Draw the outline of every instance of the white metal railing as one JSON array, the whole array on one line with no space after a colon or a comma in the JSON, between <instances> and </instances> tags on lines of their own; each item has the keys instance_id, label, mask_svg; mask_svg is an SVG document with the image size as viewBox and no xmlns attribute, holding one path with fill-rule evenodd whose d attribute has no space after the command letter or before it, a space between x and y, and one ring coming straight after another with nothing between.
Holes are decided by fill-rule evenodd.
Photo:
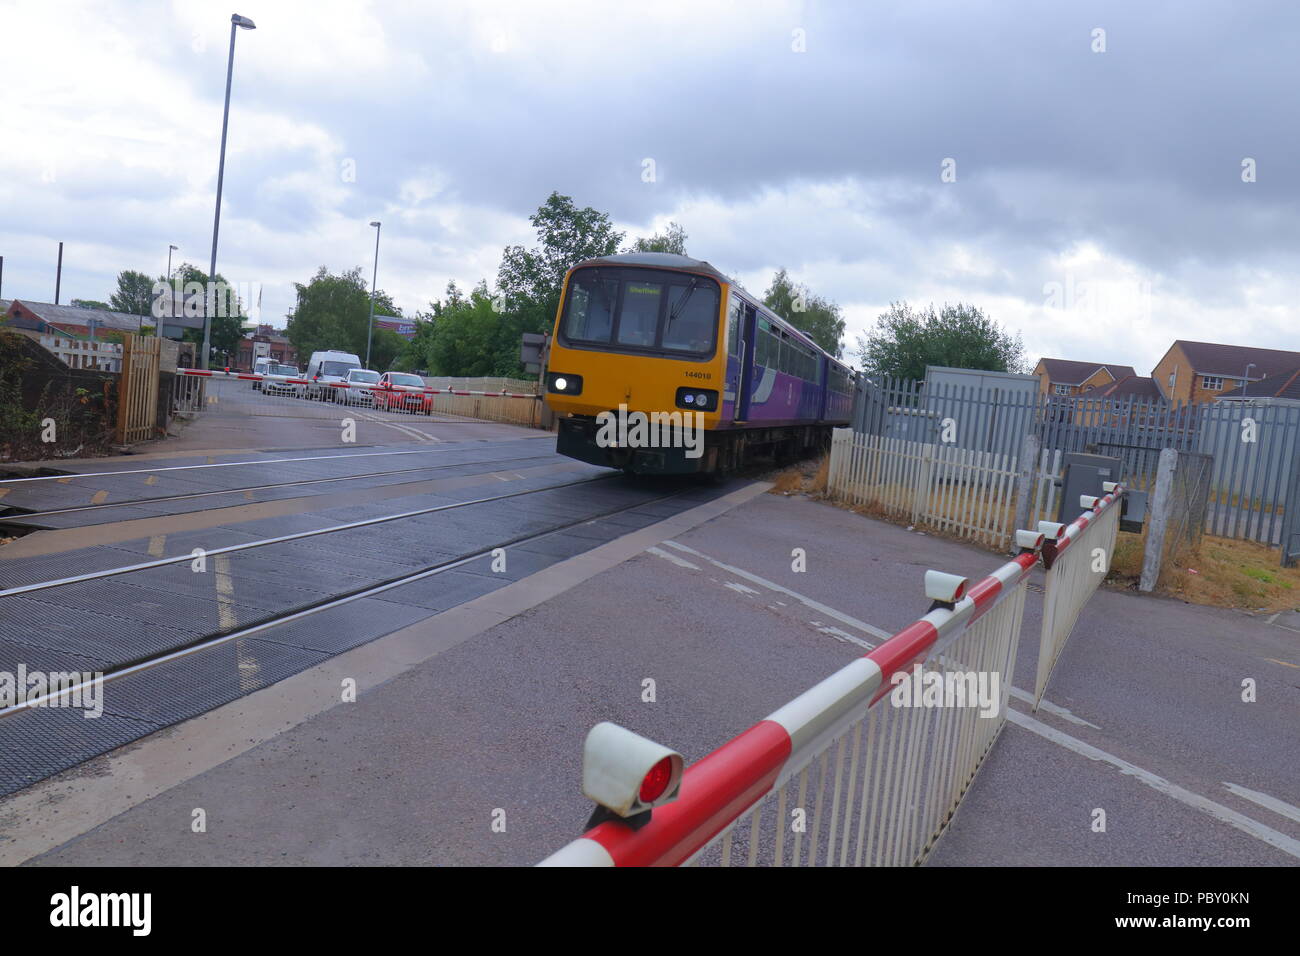
<instances>
[{"instance_id":1,"label":"white metal railing","mask_svg":"<svg viewBox=\"0 0 1300 956\"><path fill-rule=\"evenodd\" d=\"M914 865L923 860L947 824L1003 724L1019 638L1028 575L1037 562L1043 535L1020 531L1023 553L968 589L964 579L928 572L926 593L937 601L929 613L685 771L679 800L656 809L648 823L636 830L618 822L602 823L544 862L549 865ZM931 577L951 584L947 602L931 588ZM931 696L936 681L940 687L938 700ZM977 690L973 707L966 691Z\"/></svg>"},{"instance_id":2,"label":"white metal railing","mask_svg":"<svg viewBox=\"0 0 1300 956\"><path fill-rule=\"evenodd\" d=\"M96 369L104 371L117 372L121 371L122 345L108 342L78 340L49 335L40 335L39 343L70 367L78 369Z\"/></svg>"},{"instance_id":3,"label":"white metal railing","mask_svg":"<svg viewBox=\"0 0 1300 956\"><path fill-rule=\"evenodd\" d=\"M1016 457L939 444L860 433L844 427L833 432L828 488L832 496L852 504L878 508L887 514L998 548L1007 548L1011 539L1016 474Z\"/></svg>"},{"instance_id":4,"label":"white metal railing","mask_svg":"<svg viewBox=\"0 0 1300 956\"><path fill-rule=\"evenodd\" d=\"M1087 545L1114 534L1123 490L1114 486L1068 527L1015 532L1020 554L972 586L958 577L927 571L926 594L936 602L923 617L685 770L677 799L656 808L636 826L608 818L542 862L547 866L638 865L914 865L923 862L948 824L1004 724L1024 613L1027 578L1041 556L1054 559L1047 578L1062 602L1069 588L1072 613L1052 614L1044 629L1044 652L1059 651L1094 585L1080 589L1070 552L1090 558Z\"/></svg>"},{"instance_id":5,"label":"white metal railing","mask_svg":"<svg viewBox=\"0 0 1300 956\"><path fill-rule=\"evenodd\" d=\"M1067 527L1047 522L1040 523L1039 528L1050 539L1044 550L1044 562L1049 566L1042 618L1034 697L1034 709L1040 703L1053 668L1084 607L1105 578L1110 568L1117 538L1121 509L1117 501L1124 491L1114 483L1106 483L1107 493L1101 500L1085 496L1080 505L1088 509Z\"/></svg>"}]
</instances>

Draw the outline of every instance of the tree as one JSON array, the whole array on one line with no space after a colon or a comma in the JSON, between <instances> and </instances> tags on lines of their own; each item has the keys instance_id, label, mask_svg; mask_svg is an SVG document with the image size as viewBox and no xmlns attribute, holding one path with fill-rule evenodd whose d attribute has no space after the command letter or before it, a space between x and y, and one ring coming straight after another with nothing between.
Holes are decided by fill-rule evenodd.
<instances>
[{"instance_id":1,"label":"tree","mask_svg":"<svg viewBox=\"0 0 1300 956\"><path fill-rule=\"evenodd\" d=\"M208 288L209 278L207 273L187 261L176 267L171 282L176 292L177 310L201 317L211 301L213 313L210 323L210 346L212 353L235 353L244 334L243 323L247 317L242 303L222 274L215 274L211 293ZM182 340L201 346L203 339L203 327L185 328ZM157 281L165 286L168 280L161 276ZM150 283L150 302L152 306L152 283Z\"/></svg>"},{"instance_id":2,"label":"tree","mask_svg":"<svg viewBox=\"0 0 1300 956\"><path fill-rule=\"evenodd\" d=\"M841 340L845 331L845 323L838 304L814 294L804 285L794 285L783 267L774 276L771 287L765 293L763 303L771 310L807 334L823 349L838 359L842 354Z\"/></svg>"},{"instance_id":3,"label":"tree","mask_svg":"<svg viewBox=\"0 0 1300 956\"><path fill-rule=\"evenodd\" d=\"M945 305L937 314L932 305L923 311L913 310L906 302L892 303L889 310L879 316L873 330L865 336L858 336L858 351L863 369L872 374L922 380L928 365L1006 372L1022 372L1024 368L1023 346L1019 334L1012 336L976 307L959 303L954 306Z\"/></svg>"},{"instance_id":4,"label":"tree","mask_svg":"<svg viewBox=\"0 0 1300 956\"><path fill-rule=\"evenodd\" d=\"M107 303L96 300L87 300L75 298L71 300L71 306L79 308L112 311L112 307ZM142 314L140 313L131 313L134 314Z\"/></svg>"},{"instance_id":5,"label":"tree","mask_svg":"<svg viewBox=\"0 0 1300 956\"><path fill-rule=\"evenodd\" d=\"M136 315L150 315L154 298L153 293L154 282L144 273L131 270L124 270L117 276L117 289L109 298L113 310Z\"/></svg>"},{"instance_id":6,"label":"tree","mask_svg":"<svg viewBox=\"0 0 1300 956\"><path fill-rule=\"evenodd\" d=\"M364 357L366 353L368 323L370 312L370 292L360 266L335 276L322 265L316 274L307 284L295 283L297 294L296 306L288 316L287 335L299 355L308 356L315 351L333 349L350 352ZM396 357L402 346L393 343L377 329L372 339L371 365L380 365L379 359L387 356L384 367ZM402 315L387 293L378 290L375 295L375 315ZM375 341L387 343L375 348Z\"/></svg>"},{"instance_id":7,"label":"tree","mask_svg":"<svg viewBox=\"0 0 1300 956\"><path fill-rule=\"evenodd\" d=\"M685 242L688 237L682 226L671 220L662 235L658 233L648 238L638 238L625 252L652 252L669 253L686 256Z\"/></svg>"},{"instance_id":8,"label":"tree","mask_svg":"<svg viewBox=\"0 0 1300 956\"><path fill-rule=\"evenodd\" d=\"M401 361L412 367L424 367L433 375L458 376L513 376L519 374L519 336L515 325L497 309L501 299L492 295L484 279L466 297L453 282L448 284L446 298L431 303L430 321L417 321L416 335Z\"/></svg>"},{"instance_id":9,"label":"tree","mask_svg":"<svg viewBox=\"0 0 1300 956\"><path fill-rule=\"evenodd\" d=\"M624 233L616 232L608 216L590 207L576 208L572 199L554 192L529 220L536 229L541 245L531 250L518 246L506 247L498 273L497 285L504 299L502 315L503 324L510 325L516 344L522 332L540 332L551 328L558 307L564 275L578 261L615 254L624 237ZM519 366L517 355L513 366L517 370Z\"/></svg>"}]
</instances>

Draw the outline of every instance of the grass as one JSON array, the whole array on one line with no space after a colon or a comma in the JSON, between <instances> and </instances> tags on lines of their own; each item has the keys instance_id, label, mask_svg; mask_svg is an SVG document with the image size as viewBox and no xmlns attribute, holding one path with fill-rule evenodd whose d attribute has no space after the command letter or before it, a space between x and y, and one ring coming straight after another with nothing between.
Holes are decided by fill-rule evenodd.
<instances>
[{"instance_id":1,"label":"grass","mask_svg":"<svg viewBox=\"0 0 1300 956\"><path fill-rule=\"evenodd\" d=\"M1156 592L1195 604L1264 612L1280 611L1300 607L1300 567L1281 568L1279 551L1257 542L1205 535L1197 547L1168 562ZM1141 572L1145 536L1120 532L1108 584L1136 589Z\"/></svg>"}]
</instances>

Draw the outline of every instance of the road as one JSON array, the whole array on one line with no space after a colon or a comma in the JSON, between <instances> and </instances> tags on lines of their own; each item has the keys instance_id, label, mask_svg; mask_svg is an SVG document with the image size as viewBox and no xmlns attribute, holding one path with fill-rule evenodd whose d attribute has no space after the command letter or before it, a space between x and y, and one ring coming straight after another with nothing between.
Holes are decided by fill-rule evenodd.
<instances>
[{"instance_id":1,"label":"road","mask_svg":"<svg viewBox=\"0 0 1300 956\"><path fill-rule=\"evenodd\" d=\"M0 719L13 792L0 802L0 862L11 864L532 864L578 834L589 810L578 791L582 738L593 722L612 719L696 759L925 612L920 579L928 567L977 577L1001 560L982 550L912 532L742 479L717 488L628 481L554 457L549 438L516 429L510 439L320 448L319 460L153 474L149 466L206 463L210 456L114 462L141 474L47 483L41 492L11 490L2 502L92 508L39 519L48 528L0 549L0 587L134 561L253 541L446 504L448 510L228 555L229 566L196 575L187 563L5 599L42 604L42 617L6 615L0 650L63 649L120 663L146 639L162 651L215 632L239 629L552 524L568 524L560 534L505 548L506 571L493 571L489 554L441 574L214 647L107 685L100 722L49 710ZM1056 667L1046 706L1032 715L1022 696L1032 685L1041 595L1031 590L1009 721L929 864L1294 865L1300 850L1300 774L1295 732L1300 712L1300 651L1284 623L1109 590L1097 593ZM55 715L62 764L51 760L50 737L16 721ZM108 513L93 506L140 493L165 500ZM424 475L349 476L417 467L445 469ZM303 484L243 492L267 476ZM515 489L527 494L478 506L464 503ZM1258 703L1241 702L1241 680L1257 681ZM36 782L13 780L21 765L42 767ZM806 549L807 572L792 570L793 548ZM262 450L259 460L315 456ZM1106 831L1093 831L1096 809L1106 810Z\"/></svg>"}]
</instances>

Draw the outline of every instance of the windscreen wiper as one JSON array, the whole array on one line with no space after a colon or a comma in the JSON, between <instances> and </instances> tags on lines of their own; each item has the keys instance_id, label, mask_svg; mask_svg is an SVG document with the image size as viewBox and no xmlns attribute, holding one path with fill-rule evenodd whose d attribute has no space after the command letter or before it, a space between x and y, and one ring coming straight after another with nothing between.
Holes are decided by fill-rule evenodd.
<instances>
[{"instance_id":1,"label":"windscreen wiper","mask_svg":"<svg viewBox=\"0 0 1300 956\"><path fill-rule=\"evenodd\" d=\"M682 311L699 283L699 276L692 279L685 293L682 297L670 312L667 321L670 323L679 317Z\"/></svg>"}]
</instances>

